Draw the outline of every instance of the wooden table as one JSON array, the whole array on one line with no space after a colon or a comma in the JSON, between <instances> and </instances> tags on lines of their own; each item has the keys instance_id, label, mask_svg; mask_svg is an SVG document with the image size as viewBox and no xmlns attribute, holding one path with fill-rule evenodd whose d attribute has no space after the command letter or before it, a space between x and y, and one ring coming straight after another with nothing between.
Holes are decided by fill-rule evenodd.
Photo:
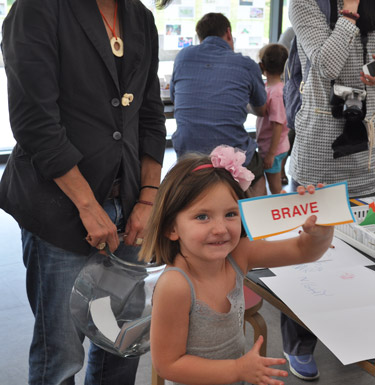
<instances>
[{"instance_id":1,"label":"wooden table","mask_svg":"<svg viewBox=\"0 0 375 385\"><path fill-rule=\"evenodd\" d=\"M244 283L245 285L257 294L276 308L281 311L285 314L304 327L309 330L303 322L296 316L294 312L273 293L260 279L262 277L267 277L275 275L268 269L262 269L260 270L256 270L249 272L245 278ZM356 363L358 365L372 375L375 376L375 360L368 360Z\"/></svg>"}]
</instances>

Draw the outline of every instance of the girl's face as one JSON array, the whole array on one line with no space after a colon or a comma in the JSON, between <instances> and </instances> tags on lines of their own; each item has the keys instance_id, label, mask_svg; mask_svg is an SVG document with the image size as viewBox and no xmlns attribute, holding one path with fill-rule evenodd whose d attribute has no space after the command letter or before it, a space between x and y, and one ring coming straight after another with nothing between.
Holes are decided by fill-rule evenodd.
<instances>
[{"instance_id":1,"label":"girl's face","mask_svg":"<svg viewBox=\"0 0 375 385\"><path fill-rule=\"evenodd\" d=\"M180 244L180 250L183 255L191 260L193 258L208 260L224 259L237 245L240 239L241 231L241 220L236 196L232 190L224 183L220 183L202 192L193 203L177 215L173 228L169 234L169 238L174 241L178 240Z\"/></svg>"}]
</instances>

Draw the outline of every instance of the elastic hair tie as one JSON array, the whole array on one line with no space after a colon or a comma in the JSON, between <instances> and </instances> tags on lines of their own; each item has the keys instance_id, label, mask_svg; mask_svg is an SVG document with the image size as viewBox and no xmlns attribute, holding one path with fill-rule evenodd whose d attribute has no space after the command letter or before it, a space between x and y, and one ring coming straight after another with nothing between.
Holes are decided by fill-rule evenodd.
<instances>
[{"instance_id":1,"label":"elastic hair tie","mask_svg":"<svg viewBox=\"0 0 375 385\"><path fill-rule=\"evenodd\" d=\"M209 168L213 168L215 167L211 164L205 164L198 166L191 171L193 172L203 169Z\"/></svg>"}]
</instances>

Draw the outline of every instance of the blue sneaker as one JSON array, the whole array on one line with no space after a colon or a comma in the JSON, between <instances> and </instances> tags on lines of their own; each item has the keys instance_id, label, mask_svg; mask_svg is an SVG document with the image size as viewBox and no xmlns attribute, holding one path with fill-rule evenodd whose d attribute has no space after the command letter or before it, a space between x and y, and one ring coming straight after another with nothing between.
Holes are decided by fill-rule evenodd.
<instances>
[{"instance_id":1,"label":"blue sneaker","mask_svg":"<svg viewBox=\"0 0 375 385\"><path fill-rule=\"evenodd\" d=\"M284 356L285 356L289 363L289 367L292 374L299 378L303 380L316 380L319 376L319 372L315 361L313 355L290 355L284 352Z\"/></svg>"}]
</instances>

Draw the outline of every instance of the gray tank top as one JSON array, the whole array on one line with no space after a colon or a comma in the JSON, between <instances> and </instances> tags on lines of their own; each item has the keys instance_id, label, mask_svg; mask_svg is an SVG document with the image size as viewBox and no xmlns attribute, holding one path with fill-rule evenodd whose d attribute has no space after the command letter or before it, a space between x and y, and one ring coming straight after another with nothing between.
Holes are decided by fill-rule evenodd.
<instances>
[{"instance_id":1,"label":"gray tank top","mask_svg":"<svg viewBox=\"0 0 375 385\"><path fill-rule=\"evenodd\" d=\"M236 284L234 289L230 291L227 297L231 304L231 310L227 313L220 313L215 311L202 301L196 299L195 292L193 284L186 273L179 268L172 267L165 269L164 273L172 270L179 271L185 278L189 284L191 292L191 302L189 326L187 345L187 354L195 355L201 357L209 359L235 359L240 357L244 354L245 340L243 331L244 313L244 301L243 286L244 274L230 255L228 259L236 273ZM237 382L229 385L244 385L244 382ZM173 385L184 385L175 383Z\"/></svg>"}]
</instances>

